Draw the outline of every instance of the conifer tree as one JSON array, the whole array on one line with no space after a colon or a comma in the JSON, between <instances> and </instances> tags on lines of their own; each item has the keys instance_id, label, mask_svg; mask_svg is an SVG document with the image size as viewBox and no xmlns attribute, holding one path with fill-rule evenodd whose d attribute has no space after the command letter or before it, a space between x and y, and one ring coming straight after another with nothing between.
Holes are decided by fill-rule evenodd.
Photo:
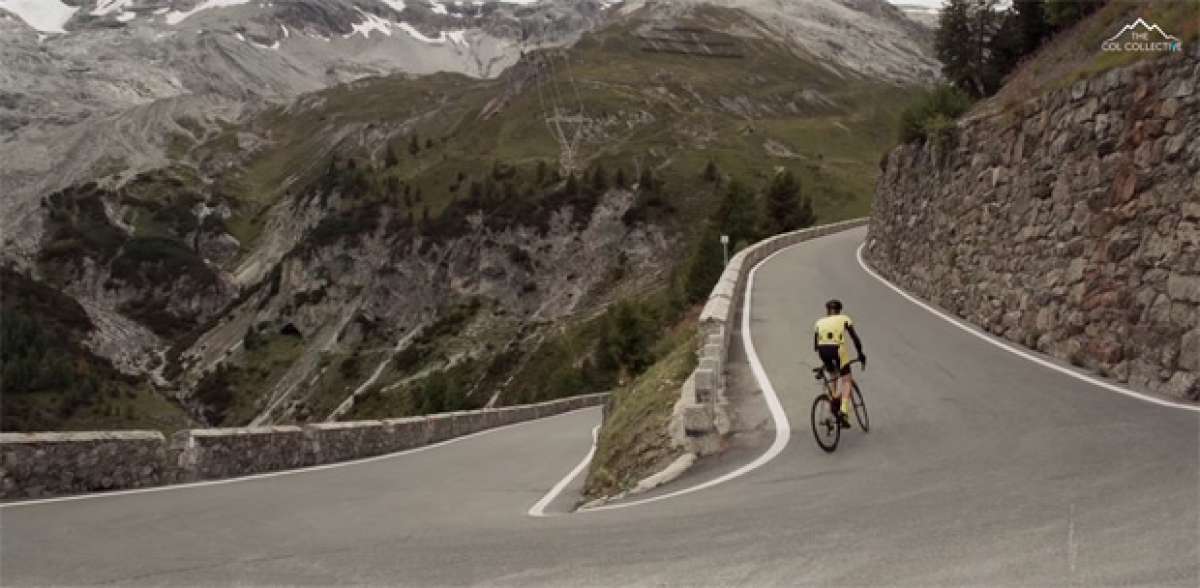
<instances>
[{"instance_id":1,"label":"conifer tree","mask_svg":"<svg viewBox=\"0 0 1200 588\"><path fill-rule=\"evenodd\" d=\"M641 191L653 193L657 191L658 187L652 169L649 167L645 167L642 171L639 179L638 186Z\"/></svg>"},{"instance_id":2,"label":"conifer tree","mask_svg":"<svg viewBox=\"0 0 1200 588\"><path fill-rule=\"evenodd\" d=\"M757 234L755 223L757 208L753 195L739 180L733 180L726 191L718 210L716 219L723 234L728 235L731 244L736 246L740 243L747 244L756 240Z\"/></svg>"},{"instance_id":3,"label":"conifer tree","mask_svg":"<svg viewBox=\"0 0 1200 588\"><path fill-rule=\"evenodd\" d=\"M800 186L792 172L788 170L776 175L769 187L766 194L764 226L768 234L776 234L791 231L803 227L805 221L812 221L806 215L811 216L811 204L806 214L803 199L800 195Z\"/></svg>"},{"instance_id":4,"label":"conifer tree","mask_svg":"<svg viewBox=\"0 0 1200 588\"><path fill-rule=\"evenodd\" d=\"M685 294L689 303L695 303L705 300L713 287L719 279L722 271L723 251L719 238L719 233L713 223L707 223L705 229L696 245L688 262L684 282Z\"/></svg>"},{"instance_id":5,"label":"conifer tree","mask_svg":"<svg viewBox=\"0 0 1200 588\"><path fill-rule=\"evenodd\" d=\"M973 94L971 79L971 62L968 48L971 42L970 18L968 0L949 0L944 4L939 17L939 27L936 33L935 42L936 55L942 64L942 71L945 78L958 87Z\"/></svg>"},{"instance_id":6,"label":"conifer tree","mask_svg":"<svg viewBox=\"0 0 1200 588\"><path fill-rule=\"evenodd\" d=\"M1012 8L1015 14L1019 39L1019 48L1022 56L1030 54L1037 50L1048 33L1045 11L1043 5L1044 0L1014 0Z\"/></svg>"},{"instance_id":7,"label":"conifer tree","mask_svg":"<svg viewBox=\"0 0 1200 588\"><path fill-rule=\"evenodd\" d=\"M598 164L593 172L592 179L592 188L598 192L605 192L608 188L608 178L607 173L602 164Z\"/></svg>"}]
</instances>

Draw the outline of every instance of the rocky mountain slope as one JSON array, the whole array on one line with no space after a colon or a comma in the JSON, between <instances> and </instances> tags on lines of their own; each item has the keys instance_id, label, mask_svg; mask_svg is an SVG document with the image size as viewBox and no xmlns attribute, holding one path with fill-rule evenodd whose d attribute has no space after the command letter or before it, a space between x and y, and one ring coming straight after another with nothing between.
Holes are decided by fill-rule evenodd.
<instances>
[{"instance_id":1,"label":"rocky mountain slope","mask_svg":"<svg viewBox=\"0 0 1200 588\"><path fill-rule=\"evenodd\" d=\"M14 235L39 218L30 204L40 195L105 174L118 167L134 172L166 165L170 155L164 138L176 134L204 136L222 121L231 122L265 104L364 77L402 73L460 72L475 77L493 77L515 62L523 50L571 42L602 19L605 5L598 1L540 3L535 6L495 1L466 7L436 3L371 0L306 0L276 3L257 0L153 0L141 1L85 0L62 26L64 32L48 35L28 26L13 9L31 4L0 3L0 135L0 154L8 163L0 173L0 184L8 195L2 206L4 235ZM28 252L33 244L18 236L12 245ZM196 121L191 129L174 124L181 117ZM45 0L37 9L60 2Z\"/></svg>"},{"instance_id":2,"label":"rocky mountain slope","mask_svg":"<svg viewBox=\"0 0 1200 588\"><path fill-rule=\"evenodd\" d=\"M614 319L614 302L664 289L723 190L702 172L708 163L757 187L783 168L797 173L823 219L860 214L903 98L915 84L897 85L905 60L836 59L799 41L803 27L906 32L904 17L883 3L828 1L825 12L798 12L781 3L658 3L654 5L556 2L473 7L483 14L456 14L450 4L353 2L364 20L394 34L342 32L336 20L306 29L279 13L283 4L215 3L178 23L207 23L171 37L165 47L219 50L221 59L194 59L197 69L163 68L198 84L171 95L58 126L27 122L0 147L0 158L21 163L4 169L4 264L23 276L71 297L88 316L81 352L133 379L130 390L151 386L197 423L229 425L401 414L533 400L611 386L624 375L597 342ZM233 68L223 82L254 74L243 54L284 52L297 37L327 35L330 43L411 42L409 9L445 33L451 21L475 23L467 38L537 39L543 45L578 36L568 48L529 49L502 73L479 71L363 78L285 99L304 87L281 82L276 97L256 96L179 72ZM40 41L51 46L79 35L144 35L168 15L160 3L111 31L92 19L66 21L66 33ZM18 395L25 423L54 421L35 394ZM905 40L914 48L909 73L921 80L930 71L919 36ZM546 23L577 22L565 29L532 32L512 23L530 15ZM280 38L262 38L246 24L270 16ZM291 7L331 8L337 2L290 2ZM77 423L76 410L58 420ZM893 44L870 49L891 54Z\"/></svg>"}]
</instances>

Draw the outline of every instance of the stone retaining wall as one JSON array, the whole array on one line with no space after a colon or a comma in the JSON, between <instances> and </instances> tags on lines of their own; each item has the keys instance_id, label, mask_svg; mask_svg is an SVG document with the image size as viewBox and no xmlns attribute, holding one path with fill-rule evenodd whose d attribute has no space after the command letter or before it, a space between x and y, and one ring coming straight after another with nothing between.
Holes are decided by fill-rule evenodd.
<instances>
[{"instance_id":1,"label":"stone retaining wall","mask_svg":"<svg viewBox=\"0 0 1200 588\"><path fill-rule=\"evenodd\" d=\"M178 432L169 440L157 431L125 431L70 433L0 433L0 499L33 498L97 491L148 487L174 483L235 477L357 459L411 449L488 429L549 416L604 403L608 394L594 394L529 405L441 414L408 418L289 426L187 430Z\"/></svg>"},{"instance_id":2,"label":"stone retaining wall","mask_svg":"<svg viewBox=\"0 0 1200 588\"><path fill-rule=\"evenodd\" d=\"M974 117L959 124L951 143L901 146L889 153L878 187L865 257L879 272L902 287L999 336L1130 384L1134 388L1194 401L1200 397L1200 65L1200 48L1181 54L1114 70L1033 99L999 115Z\"/></svg>"},{"instance_id":3,"label":"stone retaining wall","mask_svg":"<svg viewBox=\"0 0 1200 588\"><path fill-rule=\"evenodd\" d=\"M707 455L720 450L722 437L728 433L731 425L726 396L725 368L732 338L750 270L767 257L787 247L812 239L867 225L868 219L862 218L800 230L775 236L756 243L735 254L730 260L704 306L699 319L700 341L698 351L698 366L683 385L669 427L675 442L696 455Z\"/></svg>"}]
</instances>

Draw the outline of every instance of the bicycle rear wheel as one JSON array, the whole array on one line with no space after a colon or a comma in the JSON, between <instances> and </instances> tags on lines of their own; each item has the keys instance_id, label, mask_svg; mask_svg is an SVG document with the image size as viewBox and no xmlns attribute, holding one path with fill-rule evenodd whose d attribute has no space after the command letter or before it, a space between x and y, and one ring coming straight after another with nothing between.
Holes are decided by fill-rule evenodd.
<instances>
[{"instance_id":1,"label":"bicycle rear wheel","mask_svg":"<svg viewBox=\"0 0 1200 588\"><path fill-rule=\"evenodd\" d=\"M832 452L836 449L840 436L840 425L831 399L825 394L820 394L814 400L811 412L811 423L814 436L818 445L826 452Z\"/></svg>"},{"instance_id":2,"label":"bicycle rear wheel","mask_svg":"<svg viewBox=\"0 0 1200 588\"><path fill-rule=\"evenodd\" d=\"M852 386L852 402L857 422L862 428L863 432L869 432L869 418L864 399L856 382Z\"/></svg>"}]
</instances>

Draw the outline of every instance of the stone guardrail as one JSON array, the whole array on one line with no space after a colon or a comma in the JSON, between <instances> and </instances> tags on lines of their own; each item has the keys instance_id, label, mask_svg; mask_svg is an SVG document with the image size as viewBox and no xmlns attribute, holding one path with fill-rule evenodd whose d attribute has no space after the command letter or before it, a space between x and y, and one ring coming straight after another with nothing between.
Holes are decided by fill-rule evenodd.
<instances>
[{"instance_id":1,"label":"stone guardrail","mask_svg":"<svg viewBox=\"0 0 1200 588\"><path fill-rule=\"evenodd\" d=\"M699 457L720 451L722 438L730 431L731 424L726 393L725 368L729 353L729 347L750 270L767 257L784 248L815 238L867 225L870 218L859 218L777 235L758 242L740 251L731 258L703 308L699 320L698 366L683 385L670 422L670 433L674 442Z\"/></svg>"},{"instance_id":2,"label":"stone guardrail","mask_svg":"<svg viewBox=\"0 0 1200 588\"><path fill-rule=\"evenodd\" d=\"M0 433L0 499L30 498L147 487L242 476L339 462L403 451L494 428L603 404L608 393L572 397L536 404L393 419L250 428L196 429L179 431L169 439L158 431Z\"/></svg>"}]
</instances>

